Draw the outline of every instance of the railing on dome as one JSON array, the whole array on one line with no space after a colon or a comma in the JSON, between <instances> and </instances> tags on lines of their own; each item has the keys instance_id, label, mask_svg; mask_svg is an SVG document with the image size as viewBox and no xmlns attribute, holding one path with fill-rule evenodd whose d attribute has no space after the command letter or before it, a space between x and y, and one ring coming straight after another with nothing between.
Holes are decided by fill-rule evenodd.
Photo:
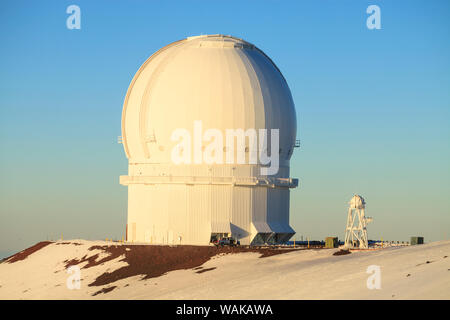
<instances>
[{"instance_id":1,"label":"railing on dome","mask_svg":"<svg viewBox=\"0 0 450 320\"><path fill-rule=\"evenodd\" d=\"M117 142L120 144L124 143L123 142L123 137L122 136L118 136Z\"/></svg>"}]
</instances>

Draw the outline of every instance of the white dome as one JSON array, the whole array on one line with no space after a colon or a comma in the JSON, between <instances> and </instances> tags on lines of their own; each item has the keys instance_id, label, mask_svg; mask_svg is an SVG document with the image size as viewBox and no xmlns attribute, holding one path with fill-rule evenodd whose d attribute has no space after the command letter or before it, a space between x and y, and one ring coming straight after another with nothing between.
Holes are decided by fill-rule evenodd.
<instances>
[{"instance_id":1,"label":"white dome","mask_svg":"<svg viewBox=\"0 0 450 320\"><path fill-rule=\"evenodd\" d=\"M350 201L349 204L350 204L350 208L355 209L364 209L365 207L365 201L363 197L358 195L354 195Z\"/></svg>"},{"instance_id":2,"label":"white dome","mask_svg":"<svg viewBox=\"0 0 450 320\"><path fill-rule=\"evenodd\" d=\"M225 129L280 129L280 165L287 165L295 144L296 132L296 115L290 91L286 81L274 63L260 50L250 43L233 37L220 35L208 35L192 37L169 44L152 55L140 68L131 82L124 103L122 118L122 134L125 151L130 162L143 163L171 163L171 149L177 144L171 140L171 133L179 127L192 131L194 120L202 120L204 130L211 128L220 129L225 135Z\"/></svg>"}]
</instances>

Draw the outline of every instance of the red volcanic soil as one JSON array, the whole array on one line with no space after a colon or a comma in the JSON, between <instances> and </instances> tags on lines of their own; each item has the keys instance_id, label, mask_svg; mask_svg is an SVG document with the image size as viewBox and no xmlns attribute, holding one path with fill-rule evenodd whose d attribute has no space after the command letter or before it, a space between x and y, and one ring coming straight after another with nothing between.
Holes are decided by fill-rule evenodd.
<instances>
[{"instance_id":1,"label":"red volcanic soil","mask_svg":"<svg viewBox=\"0 0 450 320\"><path fill-rule=\"evenodd\" d=\"M77 246L83 245L81 243L71 242L59 242L55 244L58 245L64 245L69 244Z\"/></svg>"},{"instance_id":2,"label":"red volcanic soil","mask_svg":"<svg viewBox=\"0 0 450 320\"><path fill-rule=\"evenodd\" d=\"M94 296L95 296L102 293L105 294L103 293L107 293L115 289L116 287L117 286L114 286L110 287L104 288L98 291L91 295Z\"/></svg>"},{"instance_id":3,"label":"red volcanic soil","mask_svg":"<svg viewBox=\"0 0 450 320\"><path fill-rule=\"evenodd\" d=\"M224 247L202 246L163 246L141 245L118 245L116 246L93 246L88 249L91 250L100 249L110 254L109 256L96 261L98 254L90 257L85 256L80 259L74 259L69 261L65 261L67 267L85 262L89 262L82 268L90 268L123 256L121 260L128 263L128 265L111 272L107 272L99 276L88 286L103 286L122 279L138 275L142 275L143 279L147 279L160 276L170 271L185 269L201 269L200 266L216 255L223 254L250 252L261 253L261 258L293 251L296 249L247 248L249 247ZM201 273L212 270L212 268L202 270L196 273Z\"/></svg>"},{"instance_id":4,"label":"red volcanic soil","mask_svg":"<svg viewBox=\"0 0 450 320\"><path fill-rule=\"evenodd\" d=\"M350 250L344 250L342 249L333 253L334 256L346 255L351 253Z\"/></svg>"},{"instance_id":5,"label":"red volcanic soil","mask_svg":"<svg viewBox=\"0 0 450 320\"><path fill-rule=\"evenodd\" d=\"M12 263L26 259L28 256L35 252L52 243L51 241L44 241L36 244L22 251L4 259L0 262L5 262Z\"/></svg>"},{"instance_id":6,"label":"red volcanic soil","mask_svg":"<svg viewBox=\"0 0 450 320\"><path fill-rule=\"evenodd\" d=\"M198 271L195 272L199 274L202 273L216 269L216 267L211 267L213 268L201 269Z\"/></svg>"}]
</instances>

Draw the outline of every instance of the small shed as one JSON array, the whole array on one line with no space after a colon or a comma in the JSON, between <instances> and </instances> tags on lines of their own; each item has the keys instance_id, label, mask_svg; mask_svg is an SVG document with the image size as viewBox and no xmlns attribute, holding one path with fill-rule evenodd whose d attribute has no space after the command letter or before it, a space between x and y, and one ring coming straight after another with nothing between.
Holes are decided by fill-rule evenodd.
<instances>
[{"instance_id":1,"label":"small shed","mask_svg":"<svg viewBox=\"0 0 450 320\"><path fill-rule=\"evenodd\" d=\"M412 237L411 238L411 243L410 241L411 245L425 244L424 243L424 237L414 236Z\"/></svg>"},{"instance_id":2,"label":"small shed","mask_svg":"<svg viewBox=\"0 0 450 320\"><path fill-rule=\"evenodd\" d=\"M336 237L326 237L325 242L325 248L337 248L339 244L338 242L338 238Z\"/></svg>"}]
</instances>

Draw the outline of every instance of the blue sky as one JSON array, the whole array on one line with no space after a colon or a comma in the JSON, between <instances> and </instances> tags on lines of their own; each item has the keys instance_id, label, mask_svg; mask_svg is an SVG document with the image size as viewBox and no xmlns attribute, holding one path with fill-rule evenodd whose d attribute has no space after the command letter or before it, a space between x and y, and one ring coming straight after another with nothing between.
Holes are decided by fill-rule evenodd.
<instances>
[{"instance_id":1,"label":"blue sky","mask_svg":"<svg viewBox=\"0 0 450 320\"><path fill-rule=\"evenodd\" d=\"M426 241L450 239L450 128L450 1L312 1L74 1L3 1L0 5L0 129L0 252L16 251L41 240L61 237L97 239L123 236L126 222L127 189L118 183L119 175L127 173L127 161L121 145L117 144L123 99L133 75L148 56L163 46L188 36L203 34L230 34L252 42L268 54L284 74L292 91L298 115L298 136L303 146L295 152L291 162L292 176L300 179L301 187L291 192L291 223L298 235L319 239L332 235L343 236L348 201L355 192L363 195L367 202L367 214L375 217L368 234L370 239L407 240L413 235L424 235ZM71 3L81 7L81 30L68 30L66 9ZM381 9L381 30L368 30L366 7L376 3Z\"/></svg>"}]
</instances>

